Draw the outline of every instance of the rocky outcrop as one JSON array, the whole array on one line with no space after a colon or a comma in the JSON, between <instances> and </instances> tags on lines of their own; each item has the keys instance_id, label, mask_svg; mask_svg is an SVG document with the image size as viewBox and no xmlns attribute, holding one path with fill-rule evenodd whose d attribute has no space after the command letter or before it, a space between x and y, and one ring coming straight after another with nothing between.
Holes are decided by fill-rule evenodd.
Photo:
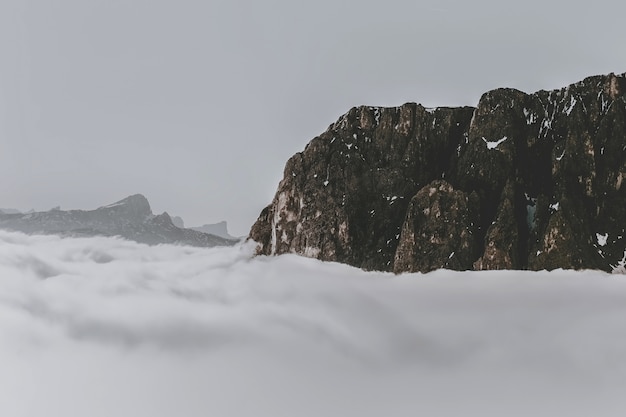
<instances>
[{"instance_id":1,"label":"rocky outcrop","mask_svg":"<svg viewBox=\"0 0 626 417\"><path fill-rule=\"evenodd\" d=\"M626 256L626 124L625 75L594 76L562 89L528 94L512 89L499 89L483 94L477 107L427 109L413 102L395 108L355 107L288 161L274 200L264 209L248 236L257 242L259 254L296 253L328 261L337 261L368 269L391 271L427 271L438 268L465 269L524 269L589 268L611 270Z\"/></svg>"},{"instance_id":2,"label":"rocky outcrop","mask_svg":"<svg viewBox=\"0 0 626 417\"><path fill-rule=\"evenodd\" d=\"M226 221L222 221L217 223L211 224L205 224L201 226L194 227L190 227L190 229L198 231L205 233L211 234L225 238L225 239L238 240L238 238L233 236L229 234L228 229L228 225Z\"/></svg>"},{"instance_id":3,"label":"rocky outcrop","mask_svg":"<svg viewBox=\"0 0 626 417\"><path fill-rule=\"evenodd\" d=\"M171 216L172 223L177 227L181 228L185 228L184 221L180 216Z\"/></svg>"},{"instance_id":4,"label":"rocky outcrop","mask_svg":"<svg viewBox=\"0 0 626 417\"><path fill-rule=\"evenodd\" d=\"M235 244L236 240L225 239L221 237L175 226L171 218L166 212L159 215L153 215L148 200L142 195L136 194L112 204L93 210L77 210L63 211L57 208L46 212L20 213L0 213L0 228L34 234L58 234L66 236L117 236L147 244L179 244L203 247L226 246Z\"/></svg>"},{"instance_id":5,"label":"rocky outcrop","mask_svg":"<svg viewBox=\"0 0 626 417\"><path fill-rule=\"evenodd\" d=\"M477 247L474 237L479 220L479 214L477 210L477 195L474 193L470 195L458 190L454 190L450 184L442 180L436 180L423 188L414 196L409 205L398 244L395 254L394 267L394 272L403 272L428 271L442 268L453 269L471 269Z\"/></svg>"}]
</instances>

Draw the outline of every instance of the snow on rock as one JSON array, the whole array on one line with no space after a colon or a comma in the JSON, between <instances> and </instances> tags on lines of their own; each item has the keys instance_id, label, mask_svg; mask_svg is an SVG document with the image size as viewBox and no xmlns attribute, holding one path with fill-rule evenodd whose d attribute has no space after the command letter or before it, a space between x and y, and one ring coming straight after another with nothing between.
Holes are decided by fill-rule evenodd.
<instances>
[{"instance_id":1,"label":"snow on rock","mask_svg":"<svg viewBox=\"0 0 626 417\"><path fill-rule=\"evenodd\" d=\"M619 261L617 265L613 266L612 273L615 274L626 274L626 251L625 249L623 258Z\"/></svg>"},{"instance_id":2,"label":"snow on rock","mask_svg":"<svg viewBox=\"0 0 626 417\"><path fill-rule=\"evenodd\" d=\"M564 111L568 116L570 115L575 106L577 102L576 98L572 95L570 99L570 102L566 109Z\"/></svg>"},{"instance_id":3,"label":"snow on rock","mask_svg":"<svg viewBox=\"0 0 626 417\"><path fill-rule=\"evenodd\" d=\"M499 145L508 139L505 135L504 137L496 141L489 141L483 137L482 136L482 140L486 143L487 148L490 150L496 149L498 146Z\"/></svg>"},{"instance_id":4,"label":"snow on rock","mask_svg":"<svg viewBox=\"0 0 626 417\"><path fill-rule=\"evenodd\" d=\"M534 124L537 120L537 116L533 111L529 110L526 108L524 108L523 110L524 116L525 114L526 121L528 125Z\"/></svg>"}]
</instances>

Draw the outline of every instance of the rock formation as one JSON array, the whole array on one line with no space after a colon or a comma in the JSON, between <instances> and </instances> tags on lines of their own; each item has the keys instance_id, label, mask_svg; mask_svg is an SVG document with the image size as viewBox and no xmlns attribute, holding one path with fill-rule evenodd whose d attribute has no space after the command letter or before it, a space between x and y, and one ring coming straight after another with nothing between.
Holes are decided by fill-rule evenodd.
<instances>
[{"instance_id":1,"label":"rock formation","mask_svg":"<svg viewBox=\"0 0 626 417\"><path fill-rule=\"evenodd\" d=\"M430 109L411 102L396 108L354 107L287 162L282 179L272 203L263 210L248 237L258 242L258 254L296 253L323 260L341 262L367 269L400 272L447 268L457 270L587 268L613 270L625 258L626 238L626 74L591 77L562 89L528 94L512 89L498 89L483 94L477 107L443 108Z\"/></svg>"},{"instance_id":2,"label":"rock formation","mask_svg":"<svg viewBox=\"0 0 626 417\"><path fill-rule=\"evenodd\" d=\"M170 216L173 224L177 227L181 228L185 228L184 221L180 216Z\"/></svg>"},{"instance_id":3,"label":"rock formation","mask_svg":"<svg viewBox=\"0 0 626 417\"><path fill-rule=\"evenodd\" d=\"M66 236L120 236L127 239L148 244L180 244L203 247L226 246L235 244L236 240L225 239L221 237L175 226L171 218L166 212L159 215L153 215L148 200L142 195L136 194L112 204L93 210L77 210L63 211L57 208L45 212L21 213L0 213L0 228L34 234L58 234Z\"/></svg>"},{"instance_id":4,"label":"rock formation","mask_svg":"<svg viewBox=\"0 0 626 417\"><path fill-rule=\"evenodd\" d=\"M226 239L237 240L238 238L233 236L229 234L228 229L228 225L226 221L222 221L212 224L205 224L201 226L194 227L190 227L190 229L202 232L211 234L222 237Z\"/></svg>"}]
</instances>

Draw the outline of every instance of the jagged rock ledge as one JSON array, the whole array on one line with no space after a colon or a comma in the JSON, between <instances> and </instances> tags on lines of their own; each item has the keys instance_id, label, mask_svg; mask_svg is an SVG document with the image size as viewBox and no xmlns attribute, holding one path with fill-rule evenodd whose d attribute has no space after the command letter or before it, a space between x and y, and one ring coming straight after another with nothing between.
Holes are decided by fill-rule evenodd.
<instances>
[{"instance_id":1,"label":"jagged rock ledge","mask_svg":"<svg viewBox=\"0 0 626 417\"><path fill-rule=\"evenodd\" d=\"M564 89L527 94L513 89L498 89L483 94L477 107L441 108L430 109L411 102L395 108L355 107L308 144L304 151L290 157L273 201L261 213L248 236L259 244L257 253L269 255L293 253L329 261L336 261L371 270L425 272L444 267L455 270L588 268L611 271L626 264L626 100L626 74L589 77Z\"/></svg>"}]
</instances>

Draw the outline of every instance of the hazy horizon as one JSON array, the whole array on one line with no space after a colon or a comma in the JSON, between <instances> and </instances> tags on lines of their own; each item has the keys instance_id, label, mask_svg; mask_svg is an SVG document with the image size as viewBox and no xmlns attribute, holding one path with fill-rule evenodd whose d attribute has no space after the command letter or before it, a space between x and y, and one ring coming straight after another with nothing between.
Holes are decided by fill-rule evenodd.
<instances>
[{"instance_id":1,"label":"hazy horizon","mask_svg":"<svg viewBox=\"0 0 626 417\"><path fill-rule=\"evenodd\" d=\"M483 91L506 86L529 92L559 88L591 75L626 72L626 55L621 54L623 4L602 0L586 6L539 0L510 4L492 0L427 2L423 1L359 2L301 2L151 1L4 0L0 5L0 171L0 207L45 210L59 205L64 209L92 209L137 193L147 196L156 214L164 211L183 218L189 226L227 220L232 235L246 234L262 208L271 201L287 159L354 105L394 106L416 101L427 106L476 105Z\"/></svg>"}]
</instances>

